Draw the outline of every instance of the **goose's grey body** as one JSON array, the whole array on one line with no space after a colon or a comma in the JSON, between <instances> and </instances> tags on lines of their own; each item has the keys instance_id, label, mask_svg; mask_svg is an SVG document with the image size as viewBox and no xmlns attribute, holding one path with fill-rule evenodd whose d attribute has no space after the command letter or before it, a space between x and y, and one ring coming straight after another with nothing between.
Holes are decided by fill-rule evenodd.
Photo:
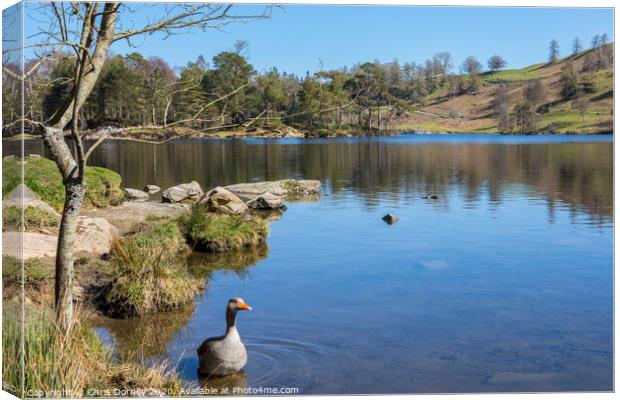
<instances>
[{"instance_id":1,"label":"goose's grey body","mask_svg":"<svg viewBox=\"0 0 620 400\"><path fill-rule=\"evenodd\" d=\"M241 299L235 298L230 300L227 308L226 315L227 328L225 335L205 340L197 350L199 361L199 373L211 376L221 376L233 374L241 370L247 362L247 353L244 345L242 342L236 326L236 315L238 310L243 310L252 309Z\"/></svg>"}]
</instances>

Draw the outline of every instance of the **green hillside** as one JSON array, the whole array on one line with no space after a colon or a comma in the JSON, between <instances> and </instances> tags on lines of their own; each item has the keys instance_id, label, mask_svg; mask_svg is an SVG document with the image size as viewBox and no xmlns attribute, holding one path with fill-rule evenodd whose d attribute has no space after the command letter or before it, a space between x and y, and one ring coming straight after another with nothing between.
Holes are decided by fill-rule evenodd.
<instances>
[{"instance_id":1,"label":"green hillside","mask_svg":"<svg viewBox=\"0 0 620 400\"><path fill-rule=\"evenodd\" d=\"M479 76L480 84L478 91L457 95L451 95L449 82L445 82L439 90L427 99L425 103L403 117L394 125L394 129L434 132L505 132L498 125L499 113L497 103L498 91L503 90L507 95L507 102L510 112L514 113L515 106L524 102L524 91L527 86L537 80L541 81L545 93L544 98L535 108L533 115L535 131L549 133L613 133L613 61L608 62L604 67L593 68L589 65L599 49L592 49L561 59L554 63L539 63L519 69L508 69L495 72L485 72ZM570 62L579 82L588 82L588 92L581 91L571 96L562 95L565 76L565 69ZM609 59L613 60L613 43L603 47ZM470 76L461 76L462 80L468 80Z\"/></svg>"}]
</instances>

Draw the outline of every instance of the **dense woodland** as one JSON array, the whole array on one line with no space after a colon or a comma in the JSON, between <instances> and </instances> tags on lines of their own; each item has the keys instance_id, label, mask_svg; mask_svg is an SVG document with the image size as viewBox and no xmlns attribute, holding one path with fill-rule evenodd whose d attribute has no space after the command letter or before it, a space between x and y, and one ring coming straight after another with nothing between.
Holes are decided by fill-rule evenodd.
<instances>
[{"instance_id":1,"label":"dense woodland","mask_svg":"<svg viewBox=\"0 0 620 400\"><path fill-rule=\"evenodd\" d=\"M81 128L92 129L106 126L125 127L160 127L183 126L198 130L208 130L258 127L276 129L286 125L308 130L328 129L372 132L392 130L394 122L424 108L427 104L442 98L455 99L461 96L474 95L508 64L503 57L496 55L487 60L486 67L473 56L468 57L456 68L449 52L441 52L421 64L408 62L401 65L397 59L389 63L369 62L342 69L321 71L301 77L274 69L258 73L246 57L248 43L240 40L233 49L217 54L209 63L200 55L196 61L175 70L166 60L156 57L147 58L136 52L124 56L116 55L109 58L95 88L81 111ZM534 79L520 86L517 97L509 85L494 85L491 102L497 129L502 132L526 133L537 132L537 117L549 110L549 98L571 101L571 107L584 115L590 106L586 96L597 91L595 72L611 68L613 54L606 35L596 35L589 49L584 50L578 38L572 43L572 55L561 59L557 40L549 44L548 65L563 62L558 87L547 85L543 79ZM72 91L75 57L68 53L60 53L42 63L35 73L25 81L26 101L26 120L46 121ZM19 112L19 83L6 78L3 87L3 133L8 133ZM449 109L443 117L456 119L464 118L458 109ZM578 63L572 63L571 57L584 58ZM8 69L17 70L16 66L4 65ZM31 60L28 64L35 64L40 60Z\"/></svg>"}]
</instances>

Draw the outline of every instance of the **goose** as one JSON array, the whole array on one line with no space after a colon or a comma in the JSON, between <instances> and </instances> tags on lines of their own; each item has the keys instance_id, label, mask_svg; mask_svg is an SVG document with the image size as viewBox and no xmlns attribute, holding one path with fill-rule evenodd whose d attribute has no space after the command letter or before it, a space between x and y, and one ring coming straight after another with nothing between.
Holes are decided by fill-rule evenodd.
<instances>
[{"instance_id":1,"label":"goose","mask_svg":"<svg viewBox=\"0 0 620 400\"><path fill-rule=\"evenodd\" d=\"M237 312L241 310L251 310L252 308L246 304L242 298L237 297L229 299L226 310L226 333L222 336L206 339L197 350L199 361L199 373L211 376L224 376L236 373L244 367L247 361L247 353L244 345L242 342L236 327L236 320Z\"/></svg>"}]
</instances>

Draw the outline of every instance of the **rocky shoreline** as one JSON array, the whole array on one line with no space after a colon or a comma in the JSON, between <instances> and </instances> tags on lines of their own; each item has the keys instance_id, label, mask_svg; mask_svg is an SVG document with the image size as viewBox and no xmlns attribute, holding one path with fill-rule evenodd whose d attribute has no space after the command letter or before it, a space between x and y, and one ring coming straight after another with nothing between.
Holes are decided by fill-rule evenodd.
<instances>
[{"instance_id":1,"label":"rocky shoreline","mask_svg":"<svg viewBox=\"0 0 620 400\"><path fill-rule=\"evenodd\" d=\"M125 200L121 204L107 207L92 207L82 210L78 223L78 242L76 252L77 256L100 257L107 253L115 236L121 236L130 231L133 226L149 219L175 218L189 211L194 203L207 205L207 211L217 213L242 215L249 212L272 211L281 213L287 210L283 200L314 199L320 195L320 182L313 180L299 180L289 179L287 180L236 184L212 189L205 193L197 182L183 183L169 188L163 191L161 202L151 201L147 192L136 189L125 188ZM18 257L22 256L26 259L33 257L55 257L57 238L56 233L46 229L39 229L35 231L3 231L3 254ZM23 205L25 209L35 208L44 210L60 218L60 214L42 200L26 186L20 185L3 199L3 207L11 207L20 205L23 192ZM137 196L137 192L144 193L147 197ZM271 221L276 218L266 218ZM153 186L147 185L145 189ZM23 237L23 250L21 242Z\"/></svg>"},{"instance_id":2,"label":"rocky shoreline","mask_svg":"<svg viewBox=\"0 0 620 400\"><path fill-rule=\"evenodd\" d=\"M241 250L257 248L264 252L268 231L267 224L281 218L286 209L285 200L316 199L320 196L320 181L286 179L286 180L237 184L213 188L205 192L197 182L182 183L163 190L160 202L151 200L150 195L159 191L158 187L146 184L143 189L123 188L125 199L119 204L102 207L90 206L82 210L78 222L76 248L76 278L73 297L97 313L122 316L126 308L129 316L168 310L192 301L193 295L180 299L177 303L161 305L150 304L146 307L123 303L122 282L136 283L125 266L131 260L150 267L160 261L160 257L147 261L158 249L177 248L168 258L170 264L163 270L176 271L169 282L183 282L199 291L205 280L186 272L185 259L191 250L217 254L228 253L235 254ZM3 199L3 210L24 208L25 215L43 213L55 222L48 225L32 223L21 233L16 225L4 224L3 239L3 256L15 260L38 260L49 269L49 276L53 276L53 265L56 252L60 214L28 187L20 184ZM37 295L29 300L38 303L49 303L51 296L53 282L49 281L37 289ZM154 286L145 282L144 293L148 294ZM110 301L110 294L114 289L120 292ZM9 290L6 294L18 292Z\"/></svg>"},{"instance_id":3,"label":"rocky shoreline","mask_svg":"<svg viewBox=\"0 0 620 400\"><path fill-rule=\"evenodd\" d=\"M197 130L186 128L143 127L127 128L107 127L84 131L84 136L89 140L95 140L105 137L114 140L129 140L151 142L159 142L180 139L223 139L246 138L268 139L287 138L348 137L389 136L395 136L411 130L390 130L377 132L373 131L349 130L302 130L289 126L285 126L281 128L267 129L263 128L245 129L211 130Z\"/></svg>"}]
</instances>

